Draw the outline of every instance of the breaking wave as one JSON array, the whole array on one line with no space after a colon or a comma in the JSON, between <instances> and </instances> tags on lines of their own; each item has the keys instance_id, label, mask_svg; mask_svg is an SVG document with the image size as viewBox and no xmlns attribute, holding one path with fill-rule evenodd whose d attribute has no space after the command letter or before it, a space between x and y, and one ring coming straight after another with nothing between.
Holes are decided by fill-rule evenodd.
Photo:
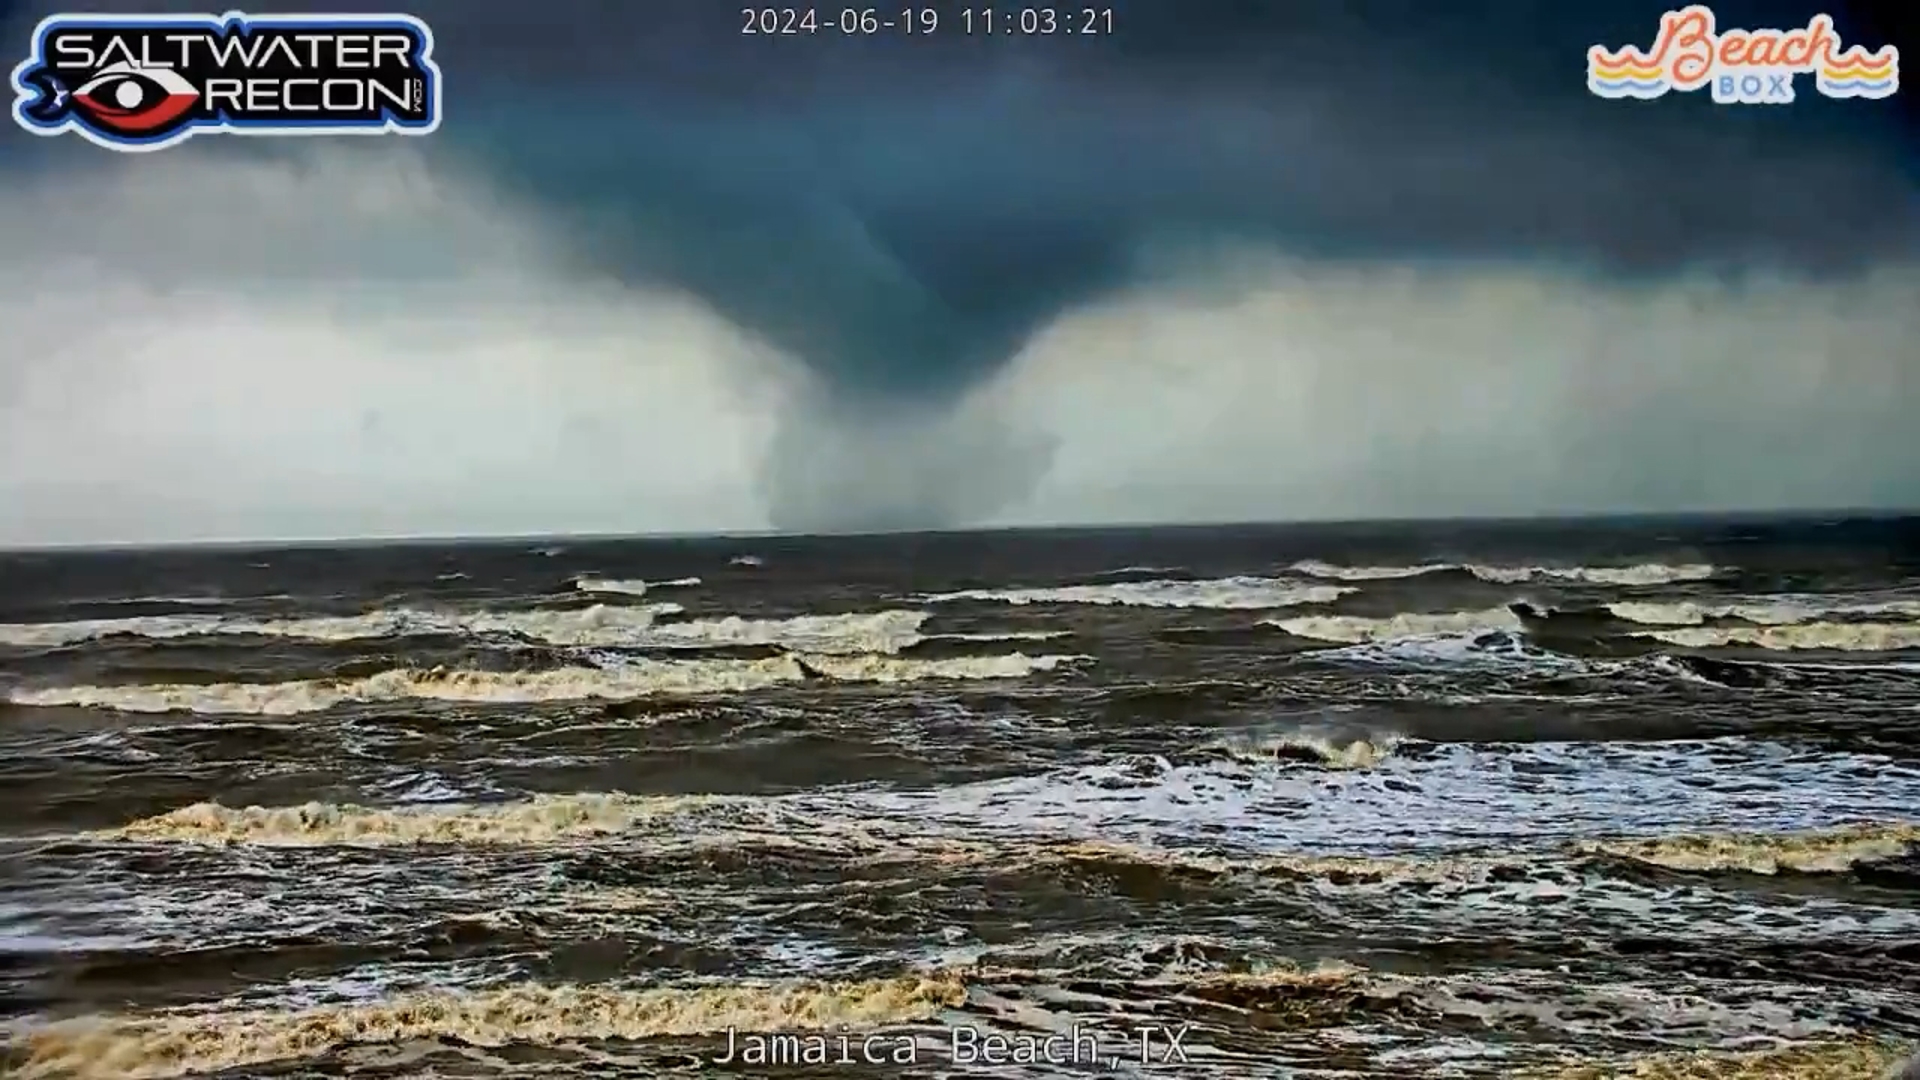
<instances>
[{"instance_id":1,"label":"breaking wave","mask_svg":"<svg viewBox=\"0 0 1920 1080\"><path fill-rule=\"evenodd\" d=\"M873 613L841 615L803 615L782 619L760 620L730 616L718 619L661 624L650 627L645 637L634 645L679 645L696 648L718 645L775 645L807 652L836 654L895 653L925 640L919 630L929 616L925 611L890 610Z\"/></svg>"},{"instance_id":2,"label":"breaking wave","mask_svg":"<svg viewBox=\"0 0 1920 1080\"><path fill-rule=\"evenodd\" d=\"M1170 849L1105 840L1083 840L1067 843L1039 845L1026 852L981 851L978 858L1037 865L1088 863L1117 866L1144 866L1182 874L1324 880L1358 883L1440 884L1479 881L1493 873L1523 869L1535 860L1526 855L1492 856L1469 853L1455 856L1403 857L1329 854L1272 854L1249 857Z\"/></svg>"},{"instance_id":3,"label":"breaking wave","mask_svg":"<svg viewBox=\"0 0 1920 1080\"><path fill-rule=\"evenodd\" d=\"M1369 737L1341 740L1331 735L1311 732L1297 731L1259 738L1248 738L1224 741L1216 747L1237 760L1257 763L1288 759L1307 760L1333 769L1362 770L1375 768L1392 756L1402 740L1399 735L1377 734Z\"/></svg>"},{"instance_id":4,"label":"breaking wave","mask_svg":"<svg viewBox=\"0 0 1920 1080\"><path fill-rule=\"evenodd\" d=\"M617 648L693 648L748 645L773 645L811 652L845 654L898 652L921 641L919 629L929 616L927 612L903 610L767 619L724 618L663 623L658 618L680 612L678 604L596 605L580 609L458 613L403 609L374 611L353 616L264 619L203 615L158 616L46 623L0 624L0 645L34 648L58 647L117 636L169 639L200 636L259 636L330 642L403 637L507 635L559 646Z\"/></svg>"},{"instance_id":5,"label":"breaking wave","mask_svg":"<svg viewBox=\"0 0 1920 1080\"><path fill-rule=\"evenodd\" d=\"M1346 644L1365 644L1442 636L1474 635L1498 631L1519 631L1522 623L1513 612L1503 607L1481 610L1432 613L1404 613L1386 617L1336 616L1306 616L1294 618L1262 620L1263 624L1274 626L1296 637Z\"/></svg>"},{"instance_id":6,"label":"breaking wave","mask_svg":"<svg viewBox=\"0 0 1920 1080\"><path fill-rule=\"evenodd\" d=\"M1035 846L1025 857L1030 860L1100 861L1159 866L1189 872L1335 880L1348 882L1467 883L1541 870L1556 856L1578 864L1597 859L1622 861L1693 874L1844 874L1865 866L1907 858L1920 843L1920 823L1890 822L1776 834L1710 834L1573 841L1553 851L1469 851L1433 856L1393 856L1286 854L1231 856L1100 841ZM1020 858L1021 852L991 851L979 856L1002 861Z\"/></svg>"},{"instance_id":7,"label":"breaking wave","mask_svg":"<svg viewBox=\"0 0 1920 1080\"><path fill-rule=\"evenodd\" d=\"M955 837L871 834L863 821L823 819L785 798L704 795L638 796L621 793L588 792L563 795L537 795L513 802L383 806L310 802L299 806L233 807L205 801L86 835L97 842L172 843L216 846L245 845L280 847L397 847L423 845L536 846L609 837L654 824L671 823L673 832L650 837L661 842L704 845L738 842L777 844L803 833L808 849L816 852L871 853L929 846L947 859L974 850L1008 855L1008 849L973 844Z\"/></svg>"},{"instance_id":8,"label":"breaking wave","mask_svg":"<svg viewBox=\"0 0 1920 1080\"><path fill-rule=\"evenodd\" d=\"M1043 834L989 838L957 832L949 824L893 806L824 806L809 798L693 795L652 796L591 792L537 796L502 803L371 806L320 803L275 807L234 807L202 802L84 835L92 841L277 847L538 846L634 835L636 830L663 824L645 838L672 845L784 845L798 842L814 854L859 857L929 857L948 864L978 862L1004 866L1091 862L1157 867L1206 874L1387 882L1480 881L1492 875L1607 862L1640 864L1689 874L1835 874L1910 857L1920 845L1920 822L1886 821L1774 833L1711 833L1577 839L1542 848L1470 849L1406 855L1190 850L1105 838ZM1394 739L1341 744L1296 743L1340 768L1370 769L1393 752Z\"/></svg>"},{"instance_id":9,"label":"breaking wave","mask_svg":"<svg viewBox=\"0 0 1920 1080\"><path fill-rule=\"evenodd\" d=\"M77 1080L153 1080L238 1069L315 1056L347 1044L450 1040L488 1048L520 1043L548 1046L580 1040L633 1040L739 1031L861 1029L933 1019L941 1010L965 1003L966 987L958 973L935 971L862 981L681 986L634 989L581 985L520 985L470 993L438 991L378 1002L321 1006L294 1011L256 1010L70 1020L27 1033L17 1074L23 1080L69 1076Z\"/></svg>"},{"instance_id":10,"label":"breaking wave","mask_svg":"<svg viewBox=\"0 0 1920 1080\"><path fill-rule=\"evenodd\" d=\"M1708 834L1647 839L1588 841L1575 845L1578 851L1634 861L1673 870L1693 873L1734 872L1774 875L1786 872L1809 874L1844 873L1862 865L1899 859L1910 855L1920 839L1920 823L1878 823L1825 830L1780 834Z\"/></svg>"},{"instance_id":11,"label":"breaking wave","mask_svg":"<svg viewBox=\"0 0 1920 1080\"><path fill-rule=\"evenodd\" d=\"M1389 974L1327 959L1312 967L1276 960L1245 970L1175 965L1151 974L1101 975L1009 950L1014 966L974 960L849 981L673 983L648 987L536 983L468 990L434 989L365 1000L285 1008L251 1007L88 1016L27 1029L9 1056L23 1079L154 1080L309 1060L359 1046L448 1045L490 1050L514 1045L576 1051L581 1043L602 1043L591 1058L599 1067L627 1071L611 1043L743 1034L859 1032L905 1028L904 1039L928 1034L917 1025L953 1023L952 1010L1001 1015L1028 1030L1058 1027L1071 1004L1117 1006L1136 1019L1140 1005L1255 1013L1290 1028L1324 1029L1404 1004L1486 1023L1492 1019L1486 998L1429 976ZM1819 1039L1770 1038L1743 1043L1744 1049L1665 1050L1654 1054L1616 1054L1508 1070L1517 1080L1598 1080L1625 1076L1668 1077L1674 1080L1864 1080L1900 1063L1906 1048L1825 1029ZM1170 958L1207 949L1204 938L1160 942L1155 951ZM1066 1000L1021 992L1077 976L1073 996ZM1195 1046L1216 1064L1246 1059L1244 1048ZM675 1064L687 1062L686 1047L674 1046Z\"/></svg>"},{"instance_id":12,"label":"breaking wave","mask_svg":"<svg viewBox=\"0 0 1920 1080\"><path fill-rule=\"evenodd\" d=\"M621 701L666 694L692 695L745 692L822 677L851 682L894 683L922 681L1020 678L1086 659L1078 656L1017 654L925 660L881 656L785 655L756 660L628 660L607 668L571 667L540 671L393 670L362 678L301 680L275 683L162 684L113 686L88 685L12 690L8 697L14 704L30 706L75 706L141 713L185 712L214 715L292 715L324 711L343 704L428 700L477 704L522 704L594 700Z\"/></svg>"},{"instance_id":13,"label":"breaking wave","mask_svg":"<svg viewBox=\"0 0 1920 1080\"><path fill-rule=\"evenodd\" d=\"M1692 626L1718 619L1736 619L1759 625L1788 625L1814 621L1824 616L1874 615L1920 618L1920 600L1857 601L1842 597L1811 595L1785 595L1776 597L1760 597L1731 601L1623 601L1607 605L1607 610L1616 617L1626 621L1655 626Z\"/></svg>"},{"instance_id":14,"label":"breaking wave","mask_svg":"<svg viewBox=\"0 0 1920 1080\"><path fill-rule=\"evenodd\" d=\"M617 794L540 795L525 801L498 804L373 807L312 802L297 806L232 808L205 801L89 835L103 841L161 842L282 846L388 846L436 844L497 845L538 844L615 834L657 819L713 803L713 798L696 796L641 797Z\"/></svg>"},{"instance_id":15,"label":"breaking wave","mask_svg":"<svg viewBox=\"0 0 1920 1080\"><path fill-rule=\"evenodd\" d=\"M638 597L646 595L650 589L696 587L703 583L699 576L653 582L636 579L608 579L593 575L583 575L574 579L574 587L579 591L597 594L618 594Z\"/></svg>"},{"instance_id":16,"label":"breaking wave","mask_svg":"<svg viewBox=\"0 0 1920 1080\"><path fill-rule=\"evenodd\" d=\"M1690 627L1661 630L1637 631L1635 635L1686 648L1708 648L1728 646L1747 646L1773 651L1824 650L1858 652L1895 651L1920 648L1920 623L1842 623L1812 622L1793 625L1730 627Z\"/></svg>"},{"instance_id":17,"label":"breaking wave","mask_svg":"<svg viewBox=\"0 0 1920 1080\"><path fill-rule=\"evenodd\" d=\"M1706 564L1668 564L1650 563L1619 567L1592 567L1498 566L1475 564L1435 563L1406 566L1344 566L1316 560L1307 560L1293 564L1290 569L1305 576L1345 581L1395 580L1448 571L1464 572L1489 583L1516 584L1537 581L1561 581L1624 587L1679 583L1706 580L1720 572L1720 567Z\"/></svg>"},{"instance_id":18,"label":"breaking wave","mask_svg":"<svg viewBox=\"0 0 1920 1080\"><path fill-rule=\"evenodd\" d=\"M1196 580L1155 580L1013 589L974 589L921 596L919 600L935 603L967 601L1003 603L1013 605L1051 604L1235 610L1258 610L1330 603L1355 590L1349 587L1304 584L1277 578L1239 576L1220 579Z\"/></svg>"},{"instance_id":19,"label":"breaking wave","mask_svg":"<svg viewBox=\"0 0 1920 1080\"><path fill-rule=\"evenodd\" d=\"M1887 1041L1826 1039L1760 1050L1734 1051L1672 1051L1626 1059L1616 1063L1586 1062L1518 1072L1515 1080L1628 1080L1632 1078L1658 1078L1662 1080L1881 1080L1903 1080L1908 1074L1894 1072L1912 1050Z\"/></svg>"},{"instance_id":20,"label":"breaking wave","mask_svg":"<svg viewBox=\"0 0 1920 1080\"><path fill-rule=\"evenodd\" d=\"M1815 651L1882 652L1920 648L1920 622L1897 623L1783 621L1767 625L1725 626L1682 625L1626 632L1628 637L1652 640L1683 648L1705 649L1740 646L1773 651ZM1262 625L1272 626L1296 637L1346 645L1376 644L1444 638L1473 638L1492 633L1519 633L1525 630L1522 620L1508 607L1475 610L1425 613L1403 613L1380 617L1333 615L1262 619ZM1681 605L1644 605L1642 610L1628 609L1643 618L1628 620L1644 624L1664 613L1645 609L1674 607L1680 615L1687 612ZM1786 612L1758 611L1783 618Z\"/></svg>"}]
</instances>

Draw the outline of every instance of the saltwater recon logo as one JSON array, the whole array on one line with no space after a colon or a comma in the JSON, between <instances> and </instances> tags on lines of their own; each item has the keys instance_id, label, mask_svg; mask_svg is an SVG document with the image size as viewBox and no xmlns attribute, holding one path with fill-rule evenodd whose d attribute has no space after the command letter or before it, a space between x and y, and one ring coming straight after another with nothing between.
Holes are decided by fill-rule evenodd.
<instances>
[{"instance_id":1,"label":"saltwater recon logo","mask_svg":"<svg viewBox=\"0 0 1920 1080\"><path fill-rule=\"evenodd\" d=\"M232 12L222 15L128 15L58 14L42 20L32 34L26 60L13 69L14 119L27 131L47 137L72 133L110 150L139 152L171 147L197 134L286 135L357 134L427 134L439 127L442 77L432 57L433 37L427 23L411 15L248 15Z\"/></svg>"},{"instance_id":2,"label":"saltwater recon logo","mask_svg":"<svg viewBox=\"0 0 1920 1080\"><path fill-rule=\"evenodd\" d=\"M1673 91L1688 92L1708 86L1713 101L1722 104L1790 104L1795 100L1795 76L1811 74L1816 91L1829 98L1887 98L1899 91L1898 49L1890 45L1871 52L1858 44L1844 47L1829 14L1815 15L1806 26L1787 30L1717 29L1713 10L1700 4L1666 13L1650 51L1630 46L1614 51L1598 44L1588 51L1588 86L1592 94L1607 98L1654 99Z\"/></svg>"}]
</instances>

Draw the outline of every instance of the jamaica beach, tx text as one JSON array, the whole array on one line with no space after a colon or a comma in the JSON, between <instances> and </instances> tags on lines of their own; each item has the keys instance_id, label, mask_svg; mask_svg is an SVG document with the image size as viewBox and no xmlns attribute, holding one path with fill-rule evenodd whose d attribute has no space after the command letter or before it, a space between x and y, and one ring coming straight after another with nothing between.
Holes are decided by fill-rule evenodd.
<instances>
[{"instance_id":1,"label":"jamaica beach, tx text","mask_svg":"<svg viewBox=\"0 0 1920 1080\"><path fill-rule=\"evenodd\" d=\"M1186 1026L1150 1025L1099 1027L1077 1024L1062 1032L992 1033L970 1025L952 1026L938 1042L910 1034L841 1032L776 1033L727 1030L725 1047L711 1062L723 1066L897 1066L931 1063L966 1066L1033 1065L1086 1068L1098 1071L1144 1066L1182 1066L1188 1063Z\"/></svg>"}]
</instances>

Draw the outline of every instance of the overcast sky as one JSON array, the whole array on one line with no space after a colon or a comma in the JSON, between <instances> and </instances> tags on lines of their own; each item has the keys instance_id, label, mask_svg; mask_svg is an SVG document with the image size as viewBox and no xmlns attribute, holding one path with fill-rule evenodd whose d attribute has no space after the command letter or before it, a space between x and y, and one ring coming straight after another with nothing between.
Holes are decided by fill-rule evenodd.
<instances>
[{"instance_id":1,"label":"overcast sky","mask_svg":"<svg viewBox=\"0 0 1920 1080\"><path fill-rule=\"evenodd\" d=\"M436 30L449 112L440 135L368 145L232 146L210 139L129 162L71 141L0 135L7 300L0 429L0 542L592 529L843 528L981 523L1709 508L1919 502L1913 254L1920 229L1909 120L1900 103L1805 100L1787 109L1723 109L1695 99L1604 103L1583 92L1585 46L1650 42L1663 5L1417 4L1118 3L1110 39L742 38L737 7L707 2L418 3ZM1720 7L1722 22L1790 26L1811 12L1775 4ZM1843 35L1875 46L1887 28L1837 12Z\"/></svg>"}]
</instances>

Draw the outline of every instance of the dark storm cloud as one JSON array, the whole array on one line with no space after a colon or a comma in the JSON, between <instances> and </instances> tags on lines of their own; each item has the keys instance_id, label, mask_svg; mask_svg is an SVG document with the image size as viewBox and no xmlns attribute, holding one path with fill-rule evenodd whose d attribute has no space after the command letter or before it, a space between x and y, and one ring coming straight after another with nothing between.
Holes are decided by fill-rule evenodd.
<instances>
[{"instance_id":1,"label":"dark storm cloud","mask_svg":"<svg viewBox=\"0 0 1920 1080\"><path fill-rule=\"evenodd\" d=\"M1660 4L1117 1L1114 38L966 39L951 23L935 38L741 38L732 3L429 0L447 85L445 129L431 140L199 140L125 161L74 139L0 135L0 166L53 174L0 178L16 347L6 437L36 464L0 478L31 537L475 531L517 527L923 528L995 521L1146 521L1912 503L1912 253L1920 236L1902 103L1804 99L1790 108L1716 108L1698 96L1602 103L1584 93L1584 49L1650 40ZM228 324L160 317L187 290L222 300ZM1812 8L1724 6L1724 22L1802 24ZM1880 24L1836 11L1845 38L1890 40ZM745 328L805 365L738 348Z\"/></svg>"},{"instance_id":2,"label":"dark storm cloud","mask_svg":"<svg viewBox=\"0 0 1920 1080\"><path fill-rule=\"evenodd\" d=\"M576 252L601 272L689 289L826 375L846 398L943 398L993 370L1062 310L1164 267L1141 253L1254 242L1325 256L1538 257L1638 272L1689 264L1843 266L1914 246L1920 218L1901 168L1863 168L1861 159L1892 161L1899 113L1891 103L1805 101L1791 109L1714 109L1697 100L1608 103L1584 95L1581 57L1587 44L1649 40L1661 5L1421 4L1398 0L1343 4L1118 2L1111 38L1016 41L965 36L949 3L942 32L924 40L742 37L738 5L709 2L425 0L412 6L435 26L450 88L444 143L574 226ZM1808 15L1794 4L1722 5L1723 22L1788 26Z\"/></svg>"},{"instance_id":3,"label":"dark storm cloud","mask_svg":"<svg viewBox=\"0 0 1920 1080\"><path fill-rule=\"evenodd\" d=\"M598 41L537 57L504 46L489 60L554 86L591 79L590 115L632 141L600 153L593 169L547 170L563 153L522 147L499 165L543 196L586 214L599 264L689 286L856 392L944 396L997 366L1060 311L1142 275L1141 250L1255 242L1330 257L1528 257L1587 262L1606 270L1653 271L1700 262L1841 267L1915 244L1912 191L1898 170L1863 168L1852 154L1889 155L1891 109L1810 100L1799 110L1716 110L1689 99L1647 108L1593 100L1582 90L1582 51L1594 41L1645 41L1659 11L1596 20L1543 5L1287 5L1125 4L1112 40L752 40L708 7L630 8L594 21ZM537 27L505 16L492 38L538 39ZM465 18L460 8L441 16L452 51ZM493 116L551 108L522 94ZM1750 17L1788 24L1805 14L1774 9ZM563 142L586 138L561 118Z\"/></svg>"}]
</instances>

